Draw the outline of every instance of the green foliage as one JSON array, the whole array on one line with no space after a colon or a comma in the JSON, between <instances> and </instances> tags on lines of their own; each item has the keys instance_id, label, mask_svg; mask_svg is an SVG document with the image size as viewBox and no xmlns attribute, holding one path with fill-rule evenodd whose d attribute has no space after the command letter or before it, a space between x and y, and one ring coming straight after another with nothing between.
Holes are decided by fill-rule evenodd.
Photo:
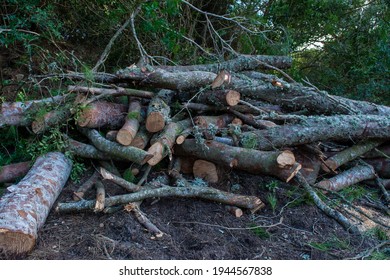
<instances>
[{"instance_id":1,"label":"green foliage","mask_svg":"<svg viewBox=\"0 0 390 280\"><path fill-rule=\"evenodd\" d=\"M258 237L261 239L265 240L270 238L271 236L271 234L265 229L256 225L257 224L251 223L249 226L250 230Z\"/></svg>"},{"instance_id":2,"label":"green foliage","mask_svg":"<svg viewBox=\"0 0 390 280\"><path fill-rule=\"evenodd\" d=\"M123 178L127 181L133 183L135 182L135 177L131 169L132 168L129 168L125 170L123 174Z\"/></svg>"},{"instance_id":3,"label":"green foliage","mask_svg":"<svg viewBox=\"0 0 390 280\"><path fill-rule=\"evenodd\" d=\"M389 237L387 235L386 231L379 227L374 227L366 232L366 235L373 237L381 241L384 241L389 239Z\"/></svg>"},{"instance_id":4,"label":"green foliage","mask_svg":"<svg viewBox=\"0 0 390 280\"><path fill-rule=\"evenodd\" d=\"M86 167L85 164L77 161L76 162L73 158L72 163L73 163L71 172L70 177L71 180L76 183L80 182L80 180L82 176L85 172L86 171Z\"/></svg>"},{"instance_id":5,"label":"green foliage","mask_svg":"<svg viewBox=\"0 0 390 280\"><path fill-rule=\"evenodd\" d=\"M311 247L324 252L332 250L348 250L350 247L349 243L335 236L324 242L310 242L307 244Z\"/></svg>"},{"instance_id":6,"label":"green foliage","mask_svg":"<svg viewBox=\"0 0 390 280\"><path fill-rule=\"evenodd\" d=\"M140 116L140 113L138 112L129 112L127 116L128 119L132 119L139 120Z\"/></svg>"},{"instance_id":7,"label":"green foliage","mask_svg":"<svg viewBox=\"0 0 390 280\"><path fill-rule=\"evenodd\" d=\"M255 149L257 146L257 138L255 134L247 133L246 132L245 136L241 137L240 142L241 140L241 144L244 148Z\"/></svg>"},{"instance_id":8,"label":"green foliage","mask_svg":"<svg viewBox=\"0 0 390 280\"><path fill-rule=\"evenodd\" d=\"M277 204L277 200L278 202L276 195L273 193L269 193L267 196L267 201L269 204L273 212L274 214L276 209Z\"/></svg>"}]
</instances>

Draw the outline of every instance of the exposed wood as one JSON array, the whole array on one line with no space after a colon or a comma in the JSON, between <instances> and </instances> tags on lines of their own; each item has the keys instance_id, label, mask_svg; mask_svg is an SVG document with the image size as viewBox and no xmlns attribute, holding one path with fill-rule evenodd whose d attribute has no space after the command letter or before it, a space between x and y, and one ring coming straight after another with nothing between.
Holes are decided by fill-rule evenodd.
<instances>
[{"instance_id":1,"label":"exposed wood","mask_svg":"<svg viewBox=\"0 0 390 280\"><path fill-rule=\"evenodd\" d=\"M97 181L95 184L96 192L96 200L94 210L94 212L101 212L104 210L105 206L105 188L102 182L101 181Z\"/></svg>"},{"instance_id":2,"label":"exposed wood","mask_svg":"<svg viewBox=\"0 0 390 280\"><path fill-rule=\"evenodd\" d=\"M364 161L373 166L379 177L387 179L390 179L390 159L384 158L374 158L372 159L364 159L366 160Z\"/></svg>"},{"instance_id":3,"label":"exposed wood","mask_svg":"<svg viewBox=\"0 0 390 280\"><path fill-rule=\"evenodd\" d=\"M25 161L27 162L23 162L11 164L3 166L0 166L0 183L2 183L11 182L15 180L19 177L24 176L30 169L31 165L31 161Z\"/></svg>"},{"instance_id":4,"label":"exposed wood","mask_svg":"<svg viewBox=\"0 0 390 280\"><path fill-rule=\"evenodd\" d=\"M145 126L148 131L154 133L160 131L164 128L166 123L168 120L170 113L170 108L161 97L157 96L150 101L147 112L146 122Z\"/></svg>"},{"instance_id":5,"label":"exposed wood","mask_svg":"<svg viewBox=\"0 0 390 280\"><path fill-rule=\"evenodd\" d=\"M140 190L140 186L139 186L127 181L124 179L116 175L115 175L102 167L100 169L100 173L104 180L109 180L122 187L129 192L135 192Z\"/></svg>"},{"instance_id":6,"label":"exposed wood","mask_svg":"<svg viewBox=\"0 0 390 280\"><path fill-rule=\"evenodd\" d=\"M240 100L240 93L236 91L232 90L216 90L214 91L206 91L201 93L197 95L195 100L200 103L212 105L221 107L226 106L233 106L237 105Z\"/></svg>"},{"instance_id":7,"label":"exposed wood","mask_svg":"<svg viewBox=\"0 0 390 280\"><path fill-rule=\"evenodd\" d=\"M342 189L366 180L374 179L377 176L373 167L369 165L358 165L335 176L329 179L323 180L316 184L316 187L326 190L333 191L338 191Z\"/></svg>"},{"instance_id":8,"label":"exposed wood","mask_svg":"<svg viewBox=\"0 0 390 280\"><path fill-rule=\"evenodd\" d=\"M96 147L100 150L112 156L112 157L116 157L121 159L135 162L139 164L144 164L153 156L145 151L134 147L128 146L126 147L119 144L107 140L102 136L100 135L98 131L93 129L79 128L80 131L89 138L94 145Z\"/></svg>"},{"instance_id":9,"label":"exposed wood","mask_svg":"<svg viewBox=\"0 0 390 280\"><path fill-rule=\"evenodd\" d=\"M194 124L198 126L203 129L207 129L211 125L213 125L220 129L220 128L224 128L228 126L228 124L230 124L234 118L234 116L230 114L223 114L225 115L213 116L198 116L194 118Z\"/></svg>"},{"instance_id":10,"label":"exposed wood","mask_svg":"<svg viewBox=\"0 0 390 280\"><path fill-rule=\"evenodd\" d=\"M140 123L141 105L139 101L140 100L132 99L129 104L128 115L126 116L125 123L122 128L118 131L116 139L119 143L126 146L130 145L138 131Z\"/></svg>"},{"instance_id":11,"label":"exposed wood","mask_svg":"<svg viewBox=\"0 0 390 280\"><path fill-rule=\"evenodd\" d=\"M230 146L213 141L206 141L204 145L198 143L193 139L187 139L181 146L175 146L174 153L183 156L192 156L219 164L228 167L246 171L255 174L272 175L284 181L290 181L300 165L295 165L295 158L292 152L287 150L283 151L269 151L269 152Z\"/></svg>"},{"instance_id":12,"label":"exposed wood","mask_svg":"<svg viewBox=\"0 0 390 280\"><path fill-rule=\"evenodd\" d=\"M94 172L89 179L79 186L77 190L75 191L73 195L73 199L74 201L78 201L84 198L86 192L91 189L94 184L99 180L100 174L96 171L94 171Z\"/></svg>"},{"instance_id":13,"label":"exposed wood","mask_svg":"<svg viewBox=\"0 0 390 280\"><path fill-rule=\"evenodd\" d=\"M176 144L181 145L189 135L191 135L193 128L191 127L187 127L189 128L183 129L185 130L181 132L179 136L177 136L176 140Z\"/></svg>"},{"instance_id":14,"label":"exposed wood","mask_svg":"<svg viewBox=\"0 0 390 280\"><path fill-rule=\"evenodd\" d=\"M43 133L49 129L50 128L56 125L60 125L66 123L69 118L71 115L71 113L69 109L64 107L60 107L41 116L35 119L32 123L32 130L35 134L39 134Z\"/></svg>"},{"instance_id":15,"label":"exposed wood","mask_svg":"<svg viewBox=\"0 0 390 280\"><path fill-rule=\"evenodd\" d=\"M115 205L124 204L131 202L139 201L144 199L156 197L176 197L199 198L204 199L248 209L252 212L255 212L261 209L266 205L258 198L253 196L245 196L228 193L209 187L173 187L162 184L160 188L146 188L134 193L109 197L105 201L107 207ZM93 209L95 204L95 200L84 200L84 201L65 203L59 203L56 208L56 212L64 213L84 211Z\"/></svg>"},{"instance_id":16,"label":"exposed wood","mask_svg":"<svg viewBox=\"0 0 390 280\"><path fill-rule=\"evenodd\" d=\"M120 128L124 124L127 110L127 106L120 104L103 101L98 101L90 104L81 110L77 119L77 123L80 127L93 128L100 128L104 126L107 126L112 129Z\"/></svg>"},{"instance_id":17,"label":"exposed wood","mask_svg":"<svg viewBox=\"0 0 390 280\"><path fill-rule=\"evenodd\" d=\"M148 144L152 136L152 134L151 133L147 131L146 127L142 126L138 131L130 145L131 146L141 149L144 149Z\"/></svg>"},{"instance_id":18,"label":"exposed wood","mask_svg":"<svg viewBox=\"0 0 390 280\"><path fill-rule=\"evenodd\" d=\"M226 210L236 217L236 218L240 218L243 214L243 212L240 208L233 206L226 206Z\"/></svg>"},{"instance_id":19,"label":"exposed wood","mask_svg":"<svg viewBox=\"0 0 390 280\"><path fill-rule=\"evenodd\" d=\"M110 141L114 142L116 141L117 133L118 135L118 130L111 130L107 132L105 138Z\"/></svg>"},{"instance_id":20,"label":"exposed wood","mask_svg":"<svg viewBox=\"0 0 390 280\"><path fill-rule=\"evenodd\" d=\"M335 171L339 167L350 161L359 157L378 146L384 142L384 140L379 140L373 139L371 140L366 140L349 147L327 159L322 166L322 168L325 172L329 172L330 170Z\"/></svg>"},{"instance_id":21,"label":"exposed wood","mask_svg":"<svg viewBox=\"0 0 390 280\"><path fill-rule=\"evenodd\" d=\"M17 184L7 188L7 193L0 198L0 252L8 256L20 255L30 252L33 248L37 239L39 229L43 226L51 208L69 177L72 166L72 162L61 153L57 152L52 152L38 158L26 176Z\"/></svg>"},{"instance_id":22,"label":"exposed wood","mask_svg":"<svg viewBox=\"0 0 390 280\"><path fill-rule=\"evenodd\" d=\"M208 161L202 160L196 160L194 163L193 167L193 171L194 177L198 177L205 180L206 181L212 183L217 183L219 180L219 174L217 166L213 163Z\"/></svg>"}]
</instances>

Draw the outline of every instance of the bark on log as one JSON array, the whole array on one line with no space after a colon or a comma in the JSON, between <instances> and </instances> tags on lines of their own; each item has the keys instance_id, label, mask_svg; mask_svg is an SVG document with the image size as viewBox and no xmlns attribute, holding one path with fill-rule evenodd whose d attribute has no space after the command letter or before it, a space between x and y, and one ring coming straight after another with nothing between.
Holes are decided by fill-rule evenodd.
<instances>
[{"instance_id":1,"label":"bark on log","mask_svg":"<svg viewBox=\"0 0 390 280\"><path fill-rule=\"evenodd\" d=\"M348 148L336 154L329 158L322 164L322 168L325 172L336 171L337 168L352 160L353 160L373 149L383 143L386 140L379 140L374 139L363 141Z\"/></svg>"},{"instance_id":2,"label":"bark on log","mask_svg":"<svg viewBox=\"0 0 390 280\"><path fill-rule=\"evenodd\" d=\"M261 150L271 150L276 148L287 147L316 142L316 141L362 139L377 138L390 139L390 118L382 116L368 115L363 116L343 115L338 116L322 117L308 117L300 124L280 126L258 131L245 132L240 135L240 140L242 144L249 141L255 143L254 147Z\"/></svg>"},{"instance_id":3,"label":"bark on log","mask_svg":"<svg viewBox=\"0 0 390 280\"><path fill-rule=\"evenodd\" d=\"M380 157L386 158L390 158L390 146L388 143L384 143L386 144L382 145L374 150L371 151L365 154L364 153L364 158L382 158Z\"/></svg>"},{"instance_id":4,"label":"bark on log","mask_svg":"<svg viewBox=\"0 0 390 280\"><path fill-rule=\"evenodd\" d=\"M31 165L31 161L25 161L27 162L23 162L2 166L0 166L0 183L4 183L13 181L17 179L18 177L23 176L30 170Z\"/></svg>"},{"instance_id":5,"label":"bark on log","mask_svg":"<svg viewBox=\"0 0 390 280\"><path fill-rule=\"evenodd\" d=\"M100 174L96 171L94 171L94 172L90 178L81 185L79 187L74 193L73 195L73 199L74 201L78 201L84 198L86 192L90 189L91 189L94 184L99 180Z\"/></svg>"},{"instance_id":6,"label":"bark on log","mask_svg":"<svg viewBox=\"0 0 390 280\"><path fill-rule=\"evenodd\" d=\"M50 128L56 125L66 123L66 122L72 114L68 108L58 108L54 110L47 113L41 117L39 117L32 122L32 130L35 134L39 134L43 133L49 129Z\"/></svg>"},{"instance_id":7,"label":"bark on log","mask_svg":"<svg viewBox=\"0 0 390 280\"><path fill-rule=\"evenodd\" d=\"M140 123L141 105L139 101L140 100L131 100L129 104L128 113L127 117L126 115L125 123L122 128L118 131L116 139L119 143L125 146L126 146L130 145L138 131Z\"/></svg>"},{"instance_id":8,"label":"bark on log","mask_svg":"<svg viewBox=\"0 0 390 280\"><path fill-rule=\"evenodd\" d=\"M28 253L33 249L38 235L38 231L45 222L51 208L69 177L72 165L70 160L65 157L62 153L56 152L52 152L38 158L26 176L17 184L7 188L7 192L0 200L0 253L7 255L16 255Z\"/></svg>"},{"instance_id":9,"label":"bark on log","mask_svg":"<svg viewBox=\"0 0 390 280\"><path fill-rule=\"evenodd\" d=\"M239 218L243 215L243 211L239 208L234 206L226 206L226 210L232 214L237 218Z\"/></svg>"},{"instance_id":10,"label":"bark on log","mask_svg":"<svg viewBox=\"0 0 390 280\"><path fill-rule=\"evenodd\" d=\"M316 184L317 187L325 190L334 191L338 191L342 189L365 180L369 180L376 177L375 171L373 167L368 165L358 166L354 167L335 176L329 179L322 180L322 181Z\"/></svg>"},{"instance_id":11,"label":"bark on log","mask_svg":"<svg viewBox=\"0 0 390 280\"><path fill-rule=\"evenodd\" d=\"M198 143L193 139L187 139L181 146L175 146L174 153L183 156L192 156L219 164L227 167L234 168L256 174L272 175L282 180L287 182L293 178L300 168L300 165L295 165L295 159L294 154L290 151L271 151L267 152L237 147L230 146L213 141L206 141L204 145Z\"/></svg>"},{"instance_id":12,"label":"bark on log","mask_svg":"<svg viewBox=\"0 0 390 280\"><path fill-rule=\"evenodd\" d=\"M252 212L255 212L261 209L266 205L258 198L253 196L245 196L228 193L209 187L173 187L162 184L160 188L150 188L143 189L138 192L129 194L114 196L107 198L105 202L107 207L132 202L143 200L147 198L160 197L176 197L199 198L236 206L242 208L248 209ZM95 200L84 200L84 201L65 203L59 203L56 208L56 212L65 213L76 212L89 210L93 210L95 204Z\"/></svg>"},{"instance_id":13,"label":"bark on log","mask_svg":"<svg viewBox=\"0 0 390 280\"><path fill-rule=\"evenodd\" d=\"M208 161L202 160L197 160L194 162L193 169L193 173L194 177L197 177L203 179L208 182L212 183L216 183L218 182L220 177L218 167L213 163Z\"/></svg>"},{"instance_id":14,"label":"bark on log","mask_svg":"<svg viewBox=\"0 0 390 280\"><path fill-rule=\"evenodd\" d=\"M390 159L380 158L377 158L373 159L366 159L365 162L366 162L374 167L375 170L381 178L390 179Z\"/></svg>"},{"instance_id":15,"label":"bark on log","mask_svg":"<svg viewBox=\"0 0 390 280\"><path fill-rule=\"evenodd\" d=\"M170 112L170 108L162 98L158 96L157 96L151 100L148 107L147 114L146 122L145 126L148 131L153 133L158 132L164 129L165 125L169 118Z\"/></svg>"},{"instance_id":16,"label":"bark on log","mask_svg":"<svg viewBox=\"0 0 390 280\"><path fill-rule=\"evenodd\" d=\"M80 113L77 120L77 124L81 127L92 128L100 128L106 126L112 129L116 129L121 127L124 123L126 115L127 110L127 106L120 104L103 101L98 101L87 105Z\"/></svg>"},{"instance_id":17,"label":"bark on log","mask_svg":"<svg viewBox=\"0 0 390 280\"><path fill-rule=\"evenodd\" d=\"M147 145L152 136L152 134L151 133L147 131L146 127L142 126L138 131L133 140L130 146L135 147L139 149L144 149Z\"/></svg>"},{"instance_id":18,"label":"bark on log","mask_svg":"<svg viewBox=\"0 0 390 280\"><path fill-rule=\"evenodd\" d=\"M129 182L122 178L116 175L101 167L100 169L100 173L103 178L104 179L109 180L122 187L129 192L135 192L140 190L141 186L133 184L134 183Z\"/></svg>"},{"instance_id":19,"label":"bark on log","mask_svg":"<svg viewBox=\"0 0 390 280\"><path fill-rule=\"evenodd\" d=\"M110 141L114 142L116 141L117 133L118 135L118 130L111 130L107 132L105 136L106 139Z\"/></svg>"},{"instance_id":20,"label":"bark on log","mask_svg":"<svg viewBox=\"0 0 390 280\"><path fill-rule=\"evenodd\" d=\"M92 159L103 160L109 160L113 157L109 154L101 151L95 148L94 146L77 141L71 138L65 134L62 134L66 147L72 154L77 156L79 157Z\"/></svg>"},{"instance_id":21,"label":"bark on log","mask_svg":"<svg viewBox=\"0 0 390 280\"><path fill-rule=\"evenodd\" d=\"M198 95L197 96L195 100L200 103L203 104L207 104L222 107L229 106L233 106L237 105L240 100L240 93L236 91L232 90L216 90L214 91L209 91L203 92Z\"/></svg>"},{"instance_id":22,"label":"bark on log","mask_svg":"<svg viewBox=\"0 0 390 280\"><path fill-rule=\"evenodd\" d=\"M316 154L313 153L305 150L305 149L300 148L298 149L294 149L293 151L297 162L301 164L302 168L301 167L300 173L306 180L310 185L313 185L317 180L318 175L321 167L321 162Z\"/></svg>"},{"instance_id":23,"label":"bark on log","mask_svg":"<svg viewBox=\"0 0 390 280\"><path fill-rule=\"evenodd\" d=\"M94 95L100 95L99 98L105 98L119 96L123 96L123 95L141 98L147 98L149 99L154 97L154 93L149 91L138 90L126 88L120 88L122 87L112 89L104 88L89 87L77 86L69 86L68 89L69 92L75 92L90 93Z\"/></svg>"},{"instance_id":24,"label":"bark on log","mask_svg":"<svg viewBox=\"0 0 390 280\"><path fill-rule=\"evenodd\" d=\"M144 164L153 156L145 151L131 146L125 147L117 143L111 142L102 137L97 130L91 129L79 128L80 131L90 139L94 146L98 148L101 151L108 154L113 157L116 157L125 160L131 161L140 164Z\"/></svg>"}]
</instances>

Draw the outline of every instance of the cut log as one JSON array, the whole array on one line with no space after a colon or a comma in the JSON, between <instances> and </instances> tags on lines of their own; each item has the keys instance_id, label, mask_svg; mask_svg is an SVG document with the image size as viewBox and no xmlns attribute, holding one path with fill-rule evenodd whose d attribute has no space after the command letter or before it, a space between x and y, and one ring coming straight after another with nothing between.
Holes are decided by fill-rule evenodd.
<instances>
[{"instance_id":1,"label":"cut log","mask_svg":"<svg viewBox=\"0 0 390 280\"><path fill-rule=\"evenodd\" d=\"M363 141L348 148L340 152L329 158L322 164L322 168L325 172L336 171L337 168L352 160L353 160L373 149L383 143L386 140L379 140L374 139L370 140Z\"/></svg>"},{"instance_id":2,"label":"cut log","mask_svg":"<svg viewBox=\"0 0 390 280\"><path fill-rule=\"evenodd\" d=\"M219 181L220 175L219 177L219 172L217 166L213 163L208 161L202 160L197 160L194 162L193 169L193 173L194 177L197 177L203 179L208 182L212 183L216 183Z\"/></svg>"},{"instance_id":3,"label":"cut log","mask_svg":"<svg viewBox=\"0 0 390 280\"><path fill-rule=\"evenodd\" d=\"M165 125L169 118L170 112L170 108L161 97L157 96L150 101L147 112L146 124L146 128L148 131L153 133L161 131L165 126Z\"/></svg>"},{"instance_id":4,"label":"cut log","mask_svg":"<svg viewBox=\"0 0 390 280\"><path fill-rule=\"evenodd\" d=\"M25 162L15 163L10 165L0 166L0 183L2 183L11 182L15 180L19 177L24 176L29 170L31 166L31 161L27 161Z\"/></svg>"},{"instance_id":5,"label":"cut log","mask_svg":"<svg viewBox=\"0 0 390 280\"><path fill-rule=\"evenodd\" d=\"M215 116L198 116L194 118L194 124L198 126L203 129L207 129L210 125L214 125L217 129L225 128L230 124L235 117L233 115L229 114L223 114L225 115Z\"/></svg>"},{"instance_id":6,"label":"cut log","mask_svg":"<svg viewBox=\"0 0 390 280\"><path fill-rule=\"evenodd\" d=\"M183 132L181 132L179 136L177 136L176 140L176 144L181 145L191 133L192 133L193 129L192 127L188 127L190 128L186 128Z\"/></svg>"},{"instance_id":7,"label":"cut log","mask_svg":"<svg viewBox=\"0 0 390 280\"><path fill-rule=\"evenodd\" d=\"M340 115L341 116L319 117L307 117L302 124L277 126L266 130L260 130L242 133L240 136L241 143L249 142L254 143L253 147L262 150L271 150L276 148L287 147L311 143L318 141L337 140L342 140L378 138L386 139L390 137L390 118L380 116L364 115L366 116Z\"/></svg>"},{"instance_id":8,"label":"cut log","mask_svg":"<svg viewBox=\"0 0 390 280\"><path fill-rule=\"evenodd\" d=\"M71 138L65 134L62 134L67 150L71 152L73 155L84 158L103 160L107 160L112 159L111 155L110 155L95 148L94 146L77 141Z\"/></svg>"},{"instance_id":9,"label":"cut log","mask_svg":"<svg viewBox=\"0 0 390 280\"><path fill-rule=\"evenodd\" d=\"M128 114L126 117L125 123L121 129L119 130L116 138L117 142L118 142L123 145L126 146L130 145L138 131L140 123L141 105L139 101L140 100L131 100L129 104Z\"/></svg>"},{"instance_id":10,"label":"cut log","mask_svg":"<svg viewBox=\"0 0 390 280\"><path fill-rule=\"evenodd\" d=\"M146 130L146 127L142 126L138 131L133 140L130 146L135 147L140 149L144 149L148 144L152 136L152 134Z\"/></svg>"},{"instance_id":11,"label":"cut log","mask_svg":"<svg viewBox=\"0 0 390 280\"><path fill-rule=\"evenodd\" d=\"M107 140L102 136L100 135L98 131L93 129L79 128L80 131L89 138L96 148L97 148L101 151L110 155L110 156L119 158L125 160L132 161L139 164L143 164L147 162L153 155L150 154L143 150L134 147L128 146L126 147L119 144Z\"/></svg>"},{"instance_id":12,"label":"cut log","mask_svg":"<svg viewBox=\"0 0 390 280\"><path fill-rule=\"evenodd\" d=\"M43 226L51 208L69 177L72 165L71 161L65 157L62 153L56 152L52 152L38 158L26 176L17 184L7 188L8 193L1 197L0 202L0 252L7 256L21 255L30 252L33 248L36 242L38 234L38 230Z\"/></svg>"},{"instance_id":13,"label":"cut log","mask_svg":"<svg viewBox=\"0 0 390 280\"><path fill-rule=\"evenodd\" d=\"M322 180L322 181L316 184L317 187L325 190L334 191L338 191L345 188L363 181L373 179L377 176L373 167L368 165L363 166L358 166L354 167L335 176L329 179Z\"/></svg>"},{"instance_id":14,"label":"cut log","mask_svg":"<svg viewBox=\"0 0 390 280\"><path fill-rule=\"evenodd\" d=\"M243 211L239 208L234 206L226 206L226 210L232 214L237 218L239 218L243 215Z\"/></svg>"},{"instance_id":15,"label":"cut log","mask_svg":"<svg viewBox=\"0 0 390 280\"><path fill-rule=\"evenodd\" d=\"M373 166L379 177L387 179L390 179L390 159L382 158L374 158L372 159L367 159L364 161Z\"/></svg>"},{"instance_id":16,"label":"cut log","mask_svg":"<svg viewBox=\"0 0 390 280\"><path fill-rule=\"evenodd\" d=\"M148 149L148 153L154 156L147 161L149 165L153 166L157 164L168 155L169 155L174 144L177 136L181 134L184 130L188 128L192 123L190 119L188 119L175 123L174 122L170 123L165 127L164 131L152 139L151 143L151 147Z\"/></svg>"},{"instance_id":17,"label":"cut log","mask_svg":"<svg viewBox=\"0 0 390 280\"><path fill-rule=\"evenodd\" d=\"M213 91L208 91L201 93L197 96L195 100L200 103L203 104L207 104L222 107L229 106L233 106L237 105L240 100L240 93L236 91L232 90L217 90Z\"/></svg>"},{"instance_id":18,"label":"cut log","mask_svg":"<svg viewBox=\"0 0 390 280\"><path fill-rule=\"evenodd\" d=\"M206 141L204 145L198 143L193 139L187 139L181 146L175 146L174 152L176 155L187 156L192 156L219 164L227 167L234 168L256 174L272 175L282 180L287 182L293 178L296 173L301 167L300 165L295 165L295 158L293 153L287 150L283 151L269 151L269 152L230 146L213 141Z\"/></svg>"},{"instance_id":19,"label":"cut log","mask_svg":"<svg viewBox=\"0 0 390 280\"><path fill-rule=\"evenodd\" d=\"M102 101L98 101L92 103L88 105L83 109L81 111L77 119L77 123L80 127L93 128L100 128L106 126L112 129L116 129L122 127L125 121L126 114L127 110L127 106L120 104Z\"/></svg>"}]
</instances>

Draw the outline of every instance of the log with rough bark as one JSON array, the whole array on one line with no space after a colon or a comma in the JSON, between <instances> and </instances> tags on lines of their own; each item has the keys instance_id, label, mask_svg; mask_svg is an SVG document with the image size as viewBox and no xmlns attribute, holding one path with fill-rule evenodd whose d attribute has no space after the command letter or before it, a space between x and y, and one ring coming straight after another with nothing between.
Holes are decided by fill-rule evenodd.
<instances>
[{"instance_id":1,"label":"log with rough bark","mask_svg":"<svg viewBox=\"0 0 390 280\"><path fill-rule=\"evenodd\" d=\"M363 141L343 150L329 158L322 164L322 168L325 172L336 171L336 169L346 163L359 157L383 143L386 140L379 140L374 139L370 140Z\"/></svg>"},{"instance_id":2,"label":"log with rough bark","mask_svg":"<svg viewBox=\"0 0 390 280\"><path fill-rule=\"evenodd\" d=\"M136 99L132 99L129 104L128 113L127 117L126 115L125 123L122 128L118 131L116 138L117 142L121 144L126 146L130 145L138 131L140 123L141 107L140 101Z\"/></svg>"},{"instance_id":3,"label":"log with rough bark","mask_svg":"<svg viewBox=\"0 0 390 280\"><path fill-rule=\"evenodd\" d=\"M266 205L258 198L253 196L248 196L238 195L221 191L213 188L207 187L192 186L190 187L173 187L162 184L160 188L146 188L134 193L114 196L106 198L105 203L107 207L110 206L124 204L131 202L139 201L144 199L156 197L176 197L199 198L204 199L248 209L252 212L255 212L261 209ZM56 211L62 213L76 212L89 210L93 210L95 204L95 200L82 200L84 201L65 203L59 203L56 208Z\"/></svg>"},{"instance_id":4,"label":"log with rough bark","mask_svg":"<svg viewBox=\"0 0 390 280\"><path fill-rule=\"evenodd\" d=\"M333 191L337 191L366 180L374 179L377 176L373 167L369 165L358 165L335 176L329 179L323 180L316 184L316 187L326 190Z\"/></svg>"},{"instance_id":5,"label":"log with rough bark","mask_svg":"<svg viewBox=\"0 0 390 280\"><path fill-rule=\"evenodd\" d=\"M191 119L187 119L177 122L172 122L168 124L160 134L152 138L151 142L152 146L148 149L148 153L152 154L154 156L147 161L149 165L153 166L157 164L168 155L171 153L172 148L175 143L176 137L179 135L192 124Z\"/></svg>"},{"instance_id":6,"label":"log with rough bark","mask_svg":"<svg viewBox=\"0 0 390 280\"><path fill-rule=\"evenodd\" d=\"M3 166L0 166L0 183L10 182L15 180L19 177L23 176L28 172L31 167L31 161L25 161L27 162L23 162L11 164Z\"/></svg>"},{"instance_id":7,"label":"log with rough bark","mask_svg":"<svg viewBox=\"0 0 390 280\"><path fill-rule=\"evenodd\" d=\"M195 100L200 103L203 104L208 104L221 107L228 106L234 106L238 104L240 100L240 93L236 91L232 90L217 90L213 91L208 91L200 93L196 96Z\"/></svg>"},{"instance_id":8,"label":"log with rough bark","mask_svg":"<svg viewBox=\"0 0 390 280\"><path fill-rule=\"evenodd\" d=\"M141 98L147 98L149 99L154 97L154 93L149 91L138 90L126 88L117 87L113 89L109 88L83 87L85 86L69 86L68 89L69 92L76 92L89 93L99 98L95 98L95 99L99 99L118 96L122 96L124 95Z\"/></svg>"},{"instance_id":9,"label":"log with rough bark","mask_svg":"<svg viewBox=\"0 0 390 280\"><path fill-rule=\"evenodd\" d=\"M301 148L295 149L293 150L296 161L301 164L302 168L301 167L300 173L306 180L310 185L313 185L317 180L318 175L321 168L321 162L317 155L316 154L306 150L300 147Z\"/></svg>"},{"instance_id":10,"label":"log with rough bark","mask_svg":"<svg viewBox=\"0 0 390 280\"><path fill-rule=\"evenodd\" d=\"M133 147L129 146L125 147L117 143L106 140L103 136L100 135L98 131L93 129L79 128L80 131L89 138L95 147L101 151L110 155L110 156L119 158L125 160L131 161L139 164L143 164L147 162L152 156L152 155L143 150Z\"/></svg>"},{"instance_id":11,"label":"log with rough bark","mask_svg":"<svg viewBox=\"0 0 390 280\"><path fill-rule=\"evenodd\" d=\"M390 159L384 158L374 158L372 159L364 159L366 160L364 161L373 166L379 177L383 178L390 179Z\"/></svg>"},{"instance_id":12,"label":"log with rough bark","mask_svg":"<svg viewBox=\"0 0 390 280\"><path fill-rule=\"evenodd\" d=\"M266 130L260 130L243 133L239 136L242 144L250 142L254 144L253 147L262 150L271 150L276 148L287 147L311 143L318 141L336 140L367 139L373 138L386 139L390 138L390 118L382 116L370 115L359 116L347 115L339 115L341 116L318 117L306 117L300 124L286 125L270 128Z\"/></svg>"},{"instance_id":13,"label":"log with rough bark","mask_svg":"<svg viewBox=\"0 0 390 280\"><path fill-rule=\"evenodd\" d=\"M124 123L126 115L127 110L127 106L120 104L103 101L98 101L87 105L86 107L82 109L77 118L77 123L80 127L93 128L100 128L106 126L112 129L120 128Z\"/></svg>"},{"instance_id":14,"label":"log with rough bark","mask_svg":"<svg viewBox=\"0 0 390 280\"><path fill-rule=\"evenodd\" d=\"M153 133L161 131L165 126L166 122L169 120L170 112L170 108L168 104L164 101L164 99L159 96L157 96L151 100L148 107L147 113L146 122L145 126L148 131Z\"/></svg>"},{"instance_id":15,"label":"log with rough bark","mask_svg":"<svg viewBox=\"0 0 390 280\"><path fill-rule=\"evenodd\" d=\"M71 138L67 135L66 134L62 134L66 148L74 155L79 157L93 159L103 160L107 160L112 159L112 156L109 154L101 151L95 148L95 146L83 143L75 140Z\"/></svg>"},{"instance_id":16,"label":"log with rough bark","mask_svg":"<svg viewBox=\"0 0 390 280\"><path fill-rule=\"evenodd\" d=\"M220 171L217 166L213 163L209 161L203 160L197 160L194 162L193 169L193 173L194 177L197 177L203 179L208 182L212 183L216 183L218 182L220 177L221 177Z\"/></svg>"},{"instance_id":17,"label":"log with rough bark","mask_svg":"<svg viewBox=\"0 0 390 280\"><path fill-rule=\"evenodd\" d=\"M243 211L239 208L234 206L226 206L226 210L232 214L237 218L239 218L243 215Z\"/></svg>"},{"instance_id":18,"label":"log with rough bark","mask_svg":"<svg viewBox=\"0 0 390 280\"><path fill-rule=\"evenodd\" d=\"M262 151L251 149L230 146L213 141L207 141L203 144L198 143L193 139L187 139L181 146L175 146L174 152L176 155L187 156L192 156L219 164L227 167L234 168L256 174L272 175L286 182L290 181L295 175L301 167L300 165L295 165L295 158L292 152L287 150L283 151Z\"/></svg>"},{"instance_id":19,"label":"log with rough bark","mask_svg":"<svg viewBox=\"0 0 390 280\"><path fill-rule=\"evenodd\" d=\"M59 124L64 124L68 120L71 115L71 113L69 109L65 107L60 107L43 115L36 118L32 123L32 130L35 134L39 134L43 133L52 127Z\"/></svg>"},{"instance_id":20,"label":"log with rough bark","mask_svg":"<svg viewBox=\"0 0 390 280\"><path fill-rule=\"evenodd\" d=\"M130 146L135 147L140 149L144 149L148 144L152 136L152 134L148 131L147 131L146 127L142 126L138 131L133 140Z\"/></svg>"},{"instance_id":21,"label":"log with rough bark","mask_svg":"<svg viewBox=\"0 0 390 280\"><path fill-rule=\"evenodd\" d=\"M18 184L8 187L7 192L0 200L0 252L7 256L23 254L30 252L33 248L36 242L38 234L38 230L43 226L51 208L69 177L72 165L70 160L65 157L62 153L56 152L52 152L38 158L28 173Z\"/></svg>"}]
</instances>

